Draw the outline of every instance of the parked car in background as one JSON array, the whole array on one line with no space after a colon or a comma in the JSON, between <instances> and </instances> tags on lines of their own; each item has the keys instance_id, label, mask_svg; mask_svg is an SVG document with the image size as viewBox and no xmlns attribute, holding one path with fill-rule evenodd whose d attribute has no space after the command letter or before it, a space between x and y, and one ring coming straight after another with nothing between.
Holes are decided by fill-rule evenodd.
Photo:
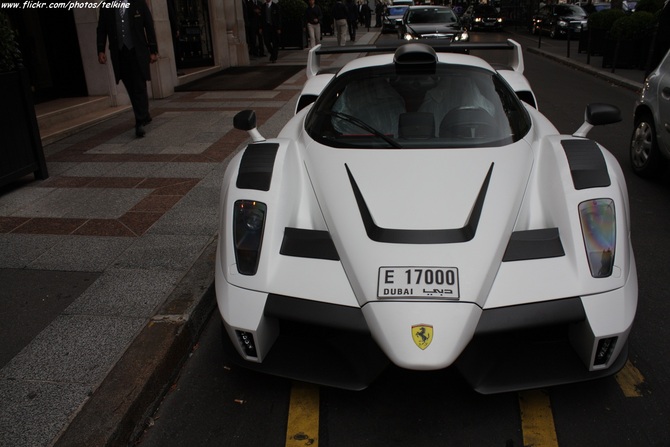
<instances>
[{"instance_id":1,"label":"parked car in background","mask_svg":"<svg viewBox=\"0 0 670 447\"><path fill-rule=\"evenodd\" d=\"M469 36L466 29L462 25L459 19L450 7L425 5L426 6L412 6L408 8L404 15L398 29L398 37L405 40L426 39L441 39L450 42L464 42L469 40Z\"/></svg>"},{"instance_id":2,"label":"parked car in background","mask_svg":"<svg viewBox=\"0 0 670 447\"><path fill-rule=\"evenodd\" d=\"M583 8L579 6L570 4L552 4L543 6L532 18L532 30L533 34L547 33L552 38L559 38L567 35L568 31L576 34L587 28L587 14Z\"/></svg>"},{"instance_id":3,"label":"parked car in background","mask_svg":"<svg viewBox=\"0 0 670 447\"><path fill-rule=\"evenodd\" d=\"M469 31L482 30L502 30L503 22L502 16L498 10L491 5L483 4L476 4L468 7L461 17L461 22Z\"/></svg>"},{"instance_id":4,"label":"parked car in background","mask_svg":"<svg viewBox=\"0 0 670 447\"><path fill-rule=\"evenodd\" d=\"M386 7L382 17L382 33L391 32L397 32L398 27L398 23L402 18L405 12L410 6L404 5L392 5L387 7Z\"/></svg>"},{"instance_id":5,"label":"parked car in background","mask_svg":"<svg viewBox=\"0 0 670 447\"><path fill-rule=\"evenodd\" d=\"M662 173L670 158L670 51L661 63L647 78L640 96L635 106L634 113L634 130L631 138L630 149L630 161L634 172L643 177L654 177Z\"/></svg>"}]
</instances>

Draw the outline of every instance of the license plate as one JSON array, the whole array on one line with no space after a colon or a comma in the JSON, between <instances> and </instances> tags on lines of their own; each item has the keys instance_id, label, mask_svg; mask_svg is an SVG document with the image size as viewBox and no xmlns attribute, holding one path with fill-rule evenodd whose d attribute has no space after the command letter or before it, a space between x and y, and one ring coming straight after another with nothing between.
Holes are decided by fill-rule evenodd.
<instances>
[{"instance_id":1,"label":"license plate","mask_svg":"<svg viewBox=\"0 0 670 447\"><path fill-rule=\"evenodd\" d=\"M378 298L418 298L459 299L459 288L458 269L453 267L380 267L378 279Z\"/></svg>"}]
</instances>

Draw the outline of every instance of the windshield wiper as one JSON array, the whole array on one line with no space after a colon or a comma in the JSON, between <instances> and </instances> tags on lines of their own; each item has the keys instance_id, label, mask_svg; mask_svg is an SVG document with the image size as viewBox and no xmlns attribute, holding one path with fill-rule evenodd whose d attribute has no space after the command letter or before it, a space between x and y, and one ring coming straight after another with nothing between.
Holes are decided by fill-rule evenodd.
<instances>
[{"instance_id":1,"label":"windshield wiper","mask_svg":"<svg viewBox=\"0 0 670 447\"><path fill-rule=\"evenodd\" d=\"M358 118L347 114L335 111L327 111L322 112L317 112L327 115L335 117L341 119L357 126L361 128L382 139L394 148L401 149L402 147L397 141L374 128Z\"/></svg>"}]
</instances>

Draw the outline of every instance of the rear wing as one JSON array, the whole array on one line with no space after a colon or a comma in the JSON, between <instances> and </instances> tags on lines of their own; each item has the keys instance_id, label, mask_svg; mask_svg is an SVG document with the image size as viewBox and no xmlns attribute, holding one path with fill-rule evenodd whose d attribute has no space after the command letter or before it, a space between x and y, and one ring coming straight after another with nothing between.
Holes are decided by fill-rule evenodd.
<instances>
[{"instance_id":1,"label":"rear wing","mask_svg":"<svg viewBox=\"0 0 670 447\"><path fill-rule=\"evenodd\" d=\"M506 50L511 51L508 65L510 69L517 73L522 74L524 70L524 65L521 45L513 40L509 39L505 42L495 43L442 43L429 40L419 41L419 43L424 43L430 46L438 53L467 53L473 50ZM394 52L403 45L406 45L411 42L402 42L397 44L387 45L375 45L347 46L343 47L337 46L329 46L325 47L318 45L311 49L308 54L306 71L308 79L316 76L321 73L321 55L334 54L369 53L387 53Z\"/></svg>"}]
</instances>

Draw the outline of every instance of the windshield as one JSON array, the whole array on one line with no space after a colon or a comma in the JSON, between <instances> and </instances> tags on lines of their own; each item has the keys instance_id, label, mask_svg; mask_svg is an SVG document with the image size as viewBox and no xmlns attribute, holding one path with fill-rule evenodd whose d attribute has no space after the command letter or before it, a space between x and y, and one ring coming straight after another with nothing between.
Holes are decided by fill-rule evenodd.
<instances>
[{"instance_id":1,"label":"windshield","mask_svg":"<svg viewBox=\"0 0 670 447\"><path fill-rule=\"evenodd\" d=\"M556 7L555 14L563 16L586 16L585 11L581 7L574 5L560 5Z\"/></svg>"},{"instance_id":2,"label":"windshield","mask_svg":"<svg viewBox=\"0 0 670 447\"><path fill-rule=\"evenodd\" d=\"M308 114L305 125L308 133L313 139L331 147L354 148L446 148L503 146L518 140L530 129L530 121L525 109L511 89L497 74L479 68L438 64L435 74L419 73L397 73L393 65L358 70L338 76L321 94Z\"/></svg>"},{"instance_id":3,"label":"windshield","mask_svg":"<svg viewBox=\"0 0 670 447\"><path fill-rule=\"evenodd\" d=\"M477 5L474 10L477 15L497 16L498 14L497 10L492 6L488 5Z\"/></svg>"},{"instance_id":4,"label":"windshield","mask_svg":"<svg viewBox=\"0 0 670 447\"><path fill-rule=\"evenodd\" d=\"M413 9L408 14L407 23L412 24L435 23L453 23L458 21L452 10L444 8L425 8L423 9Z\"/></svg>"},{"instance_id":5,"label":"windshield","mask_svg":"<svg viewBox=\"0 0 670 447\"><path fill-rule=\"evenodd\" d=\"M399 6L395 7L391 6L393 7L388 7L387 11L387 15L392 16L402 16L408 7L406 6Z\"/></svg>"}]
</instances>

